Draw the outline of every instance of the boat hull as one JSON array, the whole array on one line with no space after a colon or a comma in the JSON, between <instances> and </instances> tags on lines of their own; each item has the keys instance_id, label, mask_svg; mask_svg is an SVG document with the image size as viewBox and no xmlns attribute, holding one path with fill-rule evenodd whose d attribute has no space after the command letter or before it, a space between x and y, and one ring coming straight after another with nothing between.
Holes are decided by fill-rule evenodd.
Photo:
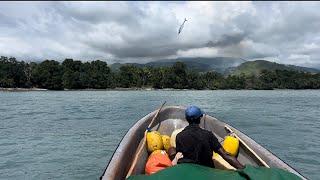
<instances>
[{"instance_id":1,"label":"boat hull","mask_svg":"<svg viewBox=\"0 0 320 180\"><path fill-rule=\"evenodd\" d=\"M156 114L157 110L150 113L135 123L128 131L119 144L101 177L104 180L108 180L125 179L134 158L139 147L143 145L142 140L144 136L144 132L154 116ZM303 179L307 179L300 174L286 163L243 133L222 121L208 115L205 115L201 120L200 127L201 127L214 133L217 137L219 141L222 141L225 136L228 135L228 131L226 131L225 126L229 126L255 153L271 167L284 169L299 176ZM152 130L157 130L162 134L170 135L176 129L182 128L188 125L184 115L185 107L179 106L165 106L160 112L158 117L152 125ZM238 159L241 163L256 166L263 166L259 160L242 145L240 145ZM138 163L133 167L132 175L144 173L144 169L148 156L147 148L145 147L139 155L138 153Z\"/></svg>"}]
</instances>

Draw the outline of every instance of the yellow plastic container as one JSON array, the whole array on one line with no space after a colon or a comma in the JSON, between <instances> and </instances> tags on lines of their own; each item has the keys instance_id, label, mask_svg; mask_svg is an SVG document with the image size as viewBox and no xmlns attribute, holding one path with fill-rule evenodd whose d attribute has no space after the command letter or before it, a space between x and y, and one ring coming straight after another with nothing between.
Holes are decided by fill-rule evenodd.
<instances>
[{"instance_id":1,"label":"yellow plastic container","mask_svg":"<svg viewBox=\"0 0 320 180\"><path fill-rule=\"evenodd\" d=\"M237 138L230 136L226 136L224 142L223 141L223 146L224 150L230 154L232 156L236 156L238 152L239 148L239 140Z\"/></svg>"},{"instance_id":2,"label":"yellow plastic container","mask_svg":"<svg viewBox=\"0 0 320 180\"><path fill-rule=\"evenodd\" d=\"M151 131L153 132L148 132L147 135L147 147L149 152L152 152L156 150L160 150L163 149L163 145L162 140L160 133L156 131Z\"/></svg>"},{"instance_id":3,"label":"yellow plastic container","mask_svg":"<svg viewBox=\"0 0 320 180\"><path fill-rule=\"evenodd\" d=\"M170 142L170 137L167 135L163 135L161 136L163 144L165 150L168 151L169 148L171 147Z\"/></svg>"}]
</instances>

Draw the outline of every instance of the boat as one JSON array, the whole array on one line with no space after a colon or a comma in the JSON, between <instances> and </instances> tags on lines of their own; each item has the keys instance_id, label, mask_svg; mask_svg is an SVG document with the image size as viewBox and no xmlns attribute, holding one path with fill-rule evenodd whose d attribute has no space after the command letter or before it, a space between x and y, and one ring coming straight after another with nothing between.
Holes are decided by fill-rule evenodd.
<instances>
[{"instance_id":1,"label":"boat","mask_svg":"<svg viewBox=\"0 0 320 180\"><path fill-rule=\"evenodd\" d=\"M144 134L146 129L158 112L158 110L155 110L136 122L128 131L122 139L115 151L112 157L104 171L100 179L105 180L111 180L126 179L126 178L130 169L130 175L144 174L144 170L148 155L148 154L144 138ZM278 168L286 170L298 176L302 179L306 179L306 178L271 152L240 131L224 122L208 115L202 117L200 124L200 127L213 132L220 142L232 131L244 143L240 143L239 152L237 159L243 164L249 164L253 166L261 166ZM170 135L174 130L186 127L188 123L185 118L185 111L186 107L180 106L167 106L160 108L159 114L152 124L151 126L152 130L156 130L163 134ZM133 163L135 156L137 160L136 163ZM137 150L141 148L141 152Z\"/></svg>"}]
</instances>

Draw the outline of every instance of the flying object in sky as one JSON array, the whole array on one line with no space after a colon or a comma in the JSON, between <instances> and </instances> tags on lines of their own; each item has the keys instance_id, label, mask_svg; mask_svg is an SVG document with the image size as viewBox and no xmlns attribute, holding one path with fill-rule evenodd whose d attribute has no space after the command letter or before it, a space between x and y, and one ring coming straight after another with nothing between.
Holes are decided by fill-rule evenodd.
<instances>
[{"instance_id":1,"label":"flying object in sky","mask_svg":"<svg viewBox=\"0 0 320 180\"><path fill-rule=\"evenodd\" d=\"M187 20L185 17L184 21L180 27L178 31L178 35L181 33L185 23Z\"/></svg>"}]
</instances>

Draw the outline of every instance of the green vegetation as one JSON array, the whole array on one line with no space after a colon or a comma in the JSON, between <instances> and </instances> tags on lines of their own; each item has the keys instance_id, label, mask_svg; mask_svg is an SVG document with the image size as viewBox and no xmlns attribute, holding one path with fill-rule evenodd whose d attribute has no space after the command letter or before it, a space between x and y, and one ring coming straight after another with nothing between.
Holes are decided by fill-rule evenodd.
<instances>
[{"instance_id":1,"label":"green vegetation","mask_svg":"<svg viewBox=\"0 0 320 180\"><path fill-rule=\"evenodd\" d=\"M115 63L110 66L112 71L116 71L120 69L121 66L126 65L132 65L138 67L171 67L176 62L182 62L186 65L187 69L199 72L205 72L214 71L220 73L224 75L239 75L243 73L247 75L253 74L257 75L263 70L281 70L298 71L314 73L320 73L320 69L316 69L298 66L281 64L264 60L246 61L240 58L222 57L202 58L196 57L198 58L188 58L168 59L160 60L149 62L143 64L135 63L126 63L122 64L118 63Z\"/></svg>"},{"instance_id":2,"label":"green vegetation","mask_svg":"<svg viewBox=\"0 0 320 180\"><path fill-rule=\"evenodd\" d=\"M240 58L224 57L212 57L208 58L200 57L193 58L179 57L181 58L173 59L165 59L144 63L146 64L132 63L123 63L125 64L116 63L111 65L111 69L113 70L117 70L123 65L133 65L139 67L171 67L176 62L182 62L186 65L187 69L191 69L195 71L201 72L205 72L214 71L221 73L225 73L225 72L229 67L233 67L242 63L246 61L245 60Z\"/></svg>"},{"instance_id":3,"label":"green vegetation","mask_svg":"<svg viewBox=\"0 0 320 180\"><path fill-rule=\"evenodd\" d=\"M46 60L40 63L17 61L14 57L9 58L1 56L0 61L0 87L5 88L43 88L52 90L75 89L101 89L121 87L122 88L154 88L161 89L165 88L184 89L320 89L320 73L310 73L297 70L279 69L273 69L269 70L261 69L255 73L245 73L233 74L226 76L214 71L204 72L199 72L189 68L183 62L177 62L168 67L156 67L146 66L140 67L130 64L121 66L118 70L112 71L106 62L98 60L90 62L86 62L76 61L72 59L66 59L61 63L54 60ZM249 71L255 72L254 69Z\"/></svg>"},{"instance_id":4,"label":"green vegetation","mask_svg":"<svg viewBox=\"0 0 320 180\"><path fill-rule=\"evenodd\" d=\"M271 71L280 70L297 71L315 73L319 73L319 70L311 68L302 67L298 66L290 65L279 64L274 62L271 62L263 60L258 60L254 61L251 61L245 62L240 65L229 72L229 74L235 75L239 75L242 73L244 73L246 75L259 75L263 70L267 70Z\"/></svg>"}]
</instances>

